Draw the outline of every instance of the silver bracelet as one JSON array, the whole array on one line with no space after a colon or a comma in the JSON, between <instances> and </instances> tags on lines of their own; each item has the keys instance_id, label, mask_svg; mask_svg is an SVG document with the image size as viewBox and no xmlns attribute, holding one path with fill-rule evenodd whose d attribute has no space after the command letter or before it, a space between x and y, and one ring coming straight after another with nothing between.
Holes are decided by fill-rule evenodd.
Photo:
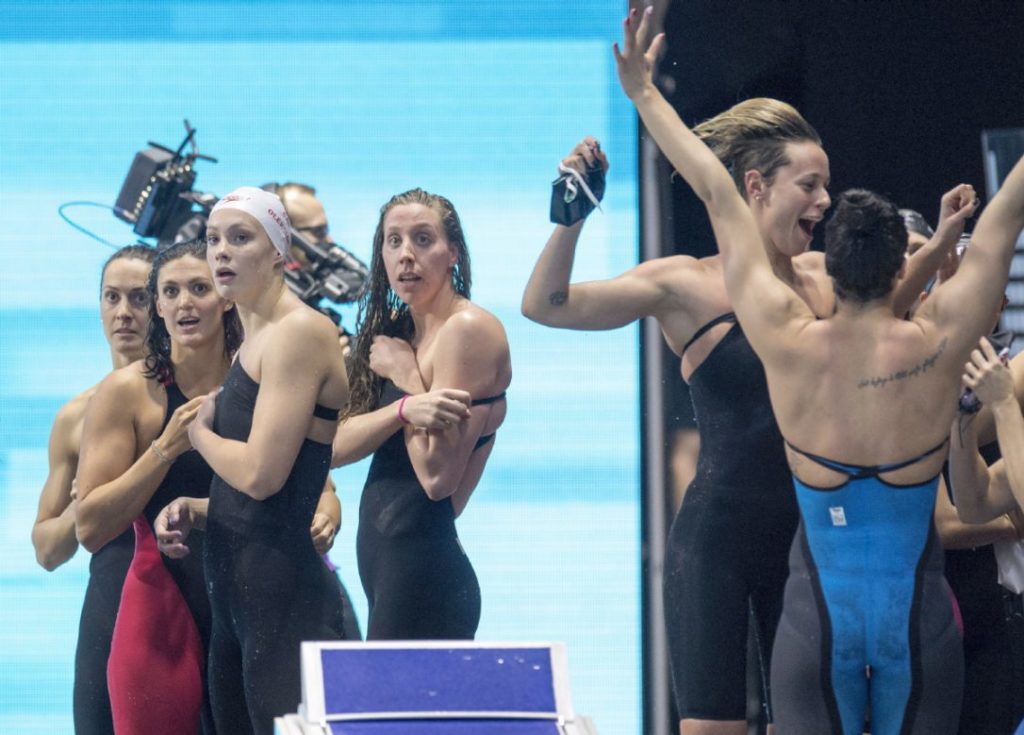
<instances>
[{"instance_id":1,"label":"silver bracelet","mask_svg":"<svg viewBox=\"0 0 1024 735\"><path fill-rule=\"evenodd\" d=\"M151 443L150 447L153 452L158 459L163 463L169 465L173 464L173 460L167 457L167 456L163 451L159 449L154 440Z\"/></svg>"}]
</instances>

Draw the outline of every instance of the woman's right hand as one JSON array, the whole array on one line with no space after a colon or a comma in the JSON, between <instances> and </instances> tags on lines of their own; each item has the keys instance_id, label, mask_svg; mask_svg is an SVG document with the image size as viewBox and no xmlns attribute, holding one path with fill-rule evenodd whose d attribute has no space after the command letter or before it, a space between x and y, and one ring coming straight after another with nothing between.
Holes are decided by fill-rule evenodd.
<instances>
[{"instance_id":1,"label":"woman's right hand","mask_svg":"<svg viewBox=\"0 0 1024 735\"><path fill-rule=\"evenodd\" d=\"M971 352L970 360L966 363L963 378L964 385L974 391L983 404L993 405L1006 400L1015 401L1013 377L1006 364L986 338L982 336L978 348Z\"/></svg>"},{"instance_id":2,"label":"woman's right hand","mask_svg":"<svg viewBox=\"0 0 1024 735\"><path fill-rule=\"evenodd\" d=\"M954 245L963 232L967 219L973 216L979 205L979 200L973 187L968 184L960 184L944 194L941 199L939 221L936 227L936 234Z\"/></svg>"},{"instance_id":3,"label":"woman's right hand","mask_svg":"<svg viewBox=\"0 0 1024 735\"><path fill-rule=\"evenodd\" d=\"M162 454L172 460L183 454L192 448L188 433L189 427L194 420L205 396L200 396L190 400L175 410L163 431L155 441Z\"/></svg>"},{"instance_id":4,"label":"woman's right hand","mask_svg":"<svg viewBox=\"0 0 1024 735\"><path fill-rule=\"evenodd\" d=\"M472 399L469 393L463 390L446 388L413 395L407 395L401 407L401 417L407 423L417 428L432 430L446 430L469 418Z\"/></svg>"},{"instance_id":5,"label":"woman's right hand","mask_svg":"<svg viewBox=\"0 0 1024 735\"><path fill-rule=\"evenodd\" d=\"M595 164L599 164L604 171L608 171L609 163L604 153L600 148L599 140L591 136L587 136L578 144L572 150L561 162L563 166L574 169L584 176L590 168L594 168Z\"/></svg>"},{"instance_id":6,"label":"woman's right hand","mask_svg":"<svg viewBox=\"0 0 1024 735\"><path fill-rule=\"evenodd\" d=\"M158 549L169 558L179 559L188 555L191 551L185 543L195 523L196 519L191 506L187 498L178 498L161 510L154 522L154 530L157 540Z\"/></svg>"},{"instance_id":7,"label":"woman's right hand","mask_svg":"<svg viewBox=\"0 0 1024 735\"><path fill-rule=\"evenodd\" d=\"M415 353L409 342L403 339L381 335L373 336L369 356L369 368L381 377L390 380L401 390L410 393L421 391L423 388Z\"/></svg>"}]
</instances>

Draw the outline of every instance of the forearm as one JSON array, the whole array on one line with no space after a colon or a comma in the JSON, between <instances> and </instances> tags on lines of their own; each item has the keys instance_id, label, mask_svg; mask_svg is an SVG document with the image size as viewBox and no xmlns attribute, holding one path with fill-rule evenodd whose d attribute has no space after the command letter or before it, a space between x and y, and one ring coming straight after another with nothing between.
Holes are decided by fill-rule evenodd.
<instances>
[{"instance_id":1,"label":"forearm","mask_svg":"<svg viewBox=\"0 0 1024 735\"><path fill-rule=\"evenodd\" d=\"M912 307L928 284L929 280L936 275L958 240L956 233L940 230L923 246L907 259L905 276L896 283L894 290L894 314L902 318Z\"/></svg>"},{"instance_id":2,"label":"forearm","mask_svg":"<svg viewBox=\"0 0 1024 735\"><path fill-rule=\"evenodd\" d=\"M970 425L961 432L957 427L958 422L954 422L950 448L949 469L951 488L957 513L962 522L972 524L984 523L997 517L1004 511L993 508L990 499L990 477L989 470L978 450L976 430Z\"/></svg>"},{"instance_id":3,"label":"forearm","mask_svg":"<svg viewBox=\"0 0 1024 735\"><path fill-rule=\"evenodd\" d=\"M416 431L406 442L410 460L417 478L428 496L435 501L448 497L455 493L459 488L470 452L463 451L463 444L467 443L462 435L466 429L466 424L443 431Z\"/></svg>"},{"instance_id":4,"label":"forearm","mask_svg":"<svg viewBox=\"0 0 1024 735\"><path fill-rule=\"evenodd\" d=\"M421 375L414 361L404 374L391 376L391 379L395 386L409 395L418 394L427 392L426 388Z\"/></svg>"},{"instance_id":5,"label":"forearm","mask_svg":"<svg viewBox=\"0 0 1024 735\"><path fill-rule=\"evenodd\" d=\"M723 259L727 284L737 293L760 290L761 283L755 285L752 279L758 273L772 274L768 257L748 206L739 193L725 166L704 142L687 127L657 89L649 83L633 100L645 126L668 159L703 202L709 215L718 247Z\"/></svg>"},{"instance_id":6,"label":"forearm","mask_svg":"<svg viewBox=\"0 0 1024 735\"><path fill-rule=\"evenodd\" d=\"M713 218L720 205L731 206L738 195L732 180L724 166L715 155L683 122L675 111L653 84L647 84L642 91L634 96L633 101L645 127L672 165L683 177L706 206Z\"/></svg>"},{"instance_id":7,"label":"forearm","mask_svg":"<svg viewBox=\"0 0 1024 735\"><path fill-rule=\"evenodd\" d=\"M192 526L193 530L205 531L207 522L208 514L209 498L191 498L183 498L188 504L191 512Z\"/></svg>"},{"instance_id":8,"label":"forearm","mask_svg":"<svg viewBox=\"0 0 1024 735\"><path fill-rule=\"evenodd\" d=\"M398 415L399 400L373 411L349 418L339 425L334 440L331 467L337 467L357 462L375 451L390 437L404 426Z\"/></svg>"},{"instance_id":9,"label":"forearm","mask_svg":"<svg viewBox=\"0 0 1024 735\"><path fill-rule=\"evenodd\" d=\"M1024 156L1022 156L1004 180L990 206L999 224L1006 226L1015 241L1024 226Z\"/></svg>"},{"instance_id":10,"label":"forearm","mask_svg":"<svg viewBox=\"0 0 1024 735\"><path fill-rule=\"evenodd\" d=\"M75 523L76 501L73 501L56 517L39 520L34 524L31 535L37 561L46 571L52 571L73 557L78 548Z\"/></svg>"},{"instance_id":11,"label":"forearm","mask_svg":"<svg viewBox=\"0 0 1024 735\"><path fill-rule=\"evenodd\" d=\"M265 468L261 466L260 457L255 456L246 442L229 439L219 436L207 426L193 428L191 436L195 448L209 465L215 474L234 489L257 500L263 500L279 491L284 483L283 479L280 483L272 481Z\"/></svg>"},{"instance_id":12,"label":"forearm","mask_svg":"<svg viewBox=\"0 0 1024 735\"><path fill-rule=\"evenodd\" d=\"M979 296L985 296L995 304L1001 296L1006 283L1017 240L1024 225L1024 157L1022 157L1007 176L996 195L983 211L971 236L971 243L965 254L959 270L951 281L965 273L970 273L973 281L970 285Z\"/></svg>"},{"instance_id":13,"label":"forearm","mask_svg":"<svg viewBox=\"0 0 1024 735\"><path fill-rule=\"evenodd\" d=\"M996 431L1009 488L1018 506L1024 509L1024 416L1014 396L1010 395L1006 399L991 406L996 426Z\"/></svg>"},{"instance_id":14,"label":"forearm","mask_svg":"<svg viewBox=\"0 0 1024 735\"><path fill-rule=\"evenodd\" d=\"M569 301L571 276L577 244L585 219L570 226L557 225L543 249L531 274L524 292L520 312L530 320L551 327L572 327L571 314L571 305Z\"/></svg>"},{"instance_id":15,"label":"forearm","mask_svg":"<svg viewBox=\"0 0 1024 735\"><path fill-rule=\"evenodd\" d=\"M938 530L944 549L968 549L986 545L1002 540L1016 540L1017 536L1015 528L1008 517L1004 514L984 523L972 524L955 521L939 526Z\"/></svg>"},{"instance_id":16,"label":"forearm","mask_svg":"<svg viewBox=\"0 0 1024 735\"><path fill-rule=\"evenodd\" d=\"M143 510L167 474L170 465L159 458L150 445L128 470L114 480L92 488L88 488L87 477L79 481L80 498L76 515L77 539L84 547L93 553L126 530Z\"/></svg>"}]
</instances>

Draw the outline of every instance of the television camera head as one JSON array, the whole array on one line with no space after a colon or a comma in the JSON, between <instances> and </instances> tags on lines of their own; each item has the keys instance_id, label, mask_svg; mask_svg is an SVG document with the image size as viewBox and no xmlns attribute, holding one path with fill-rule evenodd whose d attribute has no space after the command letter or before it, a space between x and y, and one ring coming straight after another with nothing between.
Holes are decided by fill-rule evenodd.
<instances>
[{"instance_id":1,"label":"television camera head","mask_svg":"<svg viewBox=\"0 0 1024 735\"><path fill-rule=\"evenodd\" d=\"M215 158L199 153L195 140L196 130L185 120L186 136L177 149L173 150L152 141L148 142L148 148L136 154L114 206L115 215L133 226L133 231L140 237L157 238L159 247L164 248L177 241L179 230L191 224L191 230L196 228L193 193L192 189L196 176L194 165L198 158L216 163ZM182 153L187 145L191 147L188 153Z\"/></svg>"},{"instance_id":2,"label":"television camera head","mask_svg":"<svg viewBox=\"0 0 1024 735\"><path fill-rule=\"evenodd\" d=\"M159 248L164 249L173 243L204 236L208 215L219 198L212 194L193 191L196 175L194 164L199 159L217 162L215 158L199 153L195 141L196 130L185 120L186 136L176 151L151 141L148 148L136 154L114 206L115 215L131 225L138 236L157 239ZM291 243L305 255L304 262L293 261L286 264L284 275L290 290L306 303L330 317L337 325L342 317L335 309L321 305L322 298L340 304L356 302L365 290L369 277L368 268L350 252L336 244L312 242L293 227L291 231Z\"/></svg>"},{"instance_id":3,"label":"television camera head","mask_svg":"<svg viewBox=\"0 0 1024 735\"><path fill-rule=\"evenodd\" d=\"M367 266L345 249L333 243L314 243L292 226L291 233L291 244L305 255L305 264L295 260L286 263L284 273L288 287L304 301L315 308L322 297L336 303L349 303L357 301L363 294L369 279L369 272ZM337 322L336 312L324 312Z\"/></svg>"}]
</instances>

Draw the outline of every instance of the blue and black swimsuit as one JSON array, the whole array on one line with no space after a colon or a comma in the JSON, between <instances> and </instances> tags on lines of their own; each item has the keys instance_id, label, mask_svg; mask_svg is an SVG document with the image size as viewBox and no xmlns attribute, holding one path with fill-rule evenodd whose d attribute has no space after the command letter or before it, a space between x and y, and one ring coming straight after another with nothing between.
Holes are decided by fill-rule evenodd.
<instances>
[{"instance_id":1,"label":"blue and black swimsuit","mask_svg":"<svg viewBox=\"0 0 1024 735\"><path fill-rule=\"evenodd\" d=\"M951 595L943 575L943 550L934 531L933 516L938 476L914 485L896 485L880 477L925 459L943 449L946 442L908 461L886 465L862 466L836 462L789 445L792 450L829 469L849 477L839 486L826 488L809 485L793 476L801 519L790 553L790 572L771 665L776 724L785 735L861 735L869 702L873 735L939 735L956 733L963 686L963 662L961 641L955 625Z\"/></svg>"}]
</instances>

